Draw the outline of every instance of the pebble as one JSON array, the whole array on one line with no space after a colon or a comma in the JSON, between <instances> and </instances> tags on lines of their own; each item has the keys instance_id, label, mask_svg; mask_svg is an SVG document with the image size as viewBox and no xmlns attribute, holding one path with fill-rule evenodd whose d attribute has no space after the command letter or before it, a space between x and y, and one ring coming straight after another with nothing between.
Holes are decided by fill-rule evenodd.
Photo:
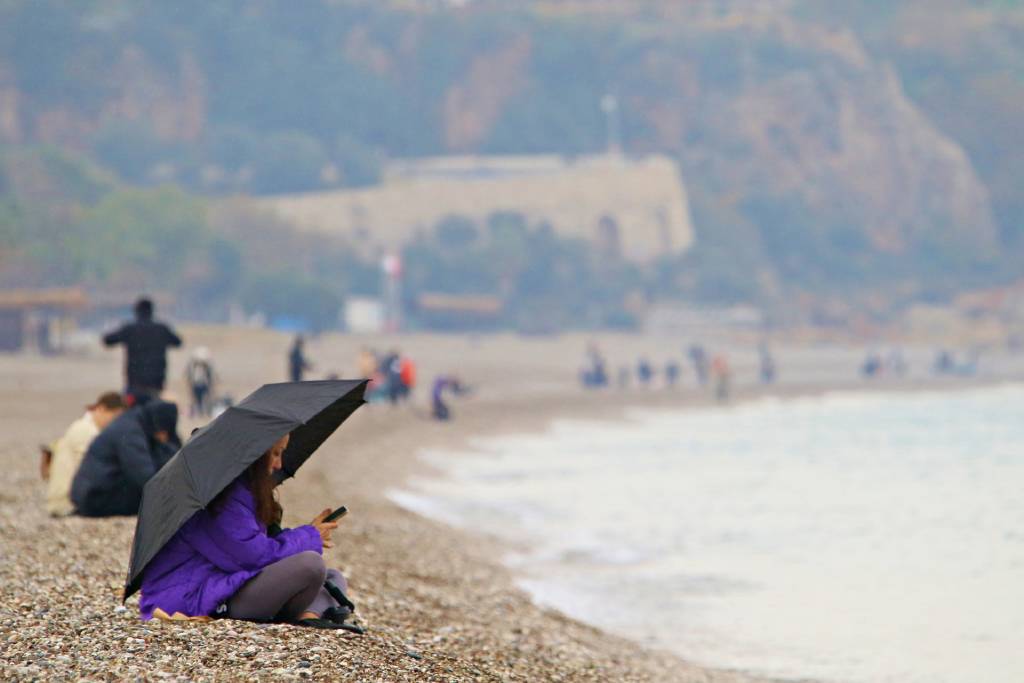
<instances>
[{"instance_id":1,"label":"pebble","mask_svg":"<svg viewBox=\"0 0 1024 683\"><path fill-rule=\"evenodd\" d=\"M742 683L752 680L740 674L704 670L600 632L534 606L514 586L506 571L461 534L400 510L385 499L352 497L351 509L361 511L345 523L345 534L327 559L347 570L361 623L372 628L366 636L225 620L204 623L140 622L137 595L121 605L120 589L134 529L134 519L51 519L42 511L45 492L35 473L35 441L61 425L35 423L24 442L0 444L0 470L6 474L0 508L0 680L198 680L505 681L700 681L704 683ZM381 447L371 432L359 450L343 453L356 472L372 472ZM354 488L325 474L321 481L307 476L312 501L329 498L341 487L349 494ZM304 510L305 501L291 489L282 496L286 509L311 516L320 510ZM315 463L343 457L327 443ZM60 538L64 544L58 553L38 540Z\"/></svg>"}]
</instances>

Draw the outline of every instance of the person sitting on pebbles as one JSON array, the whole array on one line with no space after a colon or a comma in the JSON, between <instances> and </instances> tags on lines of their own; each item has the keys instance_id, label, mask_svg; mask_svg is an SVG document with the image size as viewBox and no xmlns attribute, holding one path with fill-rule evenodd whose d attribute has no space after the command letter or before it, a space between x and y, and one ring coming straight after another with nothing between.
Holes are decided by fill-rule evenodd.
<instances>
[{"instance_id":1,"label":"person sitting on pebbles","mask_svg":"<svg viewBox=\"0 0 1024 683\"><path fill-rule=\"evenodd\" d=\"M71 483L71 500L78 516L101 517L137 514L144 485L174 455L181 445L177 432L178 409L175 403L161 400L155 400L124 412L106 427L90 444Z\"/></svg>"},{"instance_id":2,"label":"person sitting on pebbles","mask_svg":"<svg viewBox=\"0 0 1024 683\"><path fill-rule=\"evenodd\" d=\"M116 392L104 392L92 405L87 406L85 414L71 424L62 437L56 441L52 447L42 448L41 474L48 483L47 498L47 512L54 517L61 517L71 514L75 509L70 497L73 479L84 457L87 450L98 434L120 416L126 407L120 394Z\"/></svg>"},{"instance_id":3,"label":"person sitting on pebbles","mask_svg":"<svg viewBox=\"0 0 1024 683\"><path fill-rule=\"evenodd\" d=\"M187 617L223 617L261 622L284 622L317 628L362 631L358 626L344 623L352 606L345 597L346 581L339 571L326 568L321 552L331 546L331 535L338 523L324 521L331 511L325 510L309 524L270 535L267 528L279 525L282 511L274 496L275 472L280 470L289 439L287 434L242 473L204 509L196 513L153 558L142 574L140 612L143 619L183 615Z\"/></svg>"}]
</instances>

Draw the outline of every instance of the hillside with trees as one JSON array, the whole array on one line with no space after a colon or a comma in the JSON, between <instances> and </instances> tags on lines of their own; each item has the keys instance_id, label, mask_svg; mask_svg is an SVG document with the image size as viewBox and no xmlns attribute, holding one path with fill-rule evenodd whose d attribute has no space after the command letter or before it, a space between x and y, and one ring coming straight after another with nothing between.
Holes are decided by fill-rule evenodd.
<instances>
[{"instance_id":1,"label":"hillside with trees","mask_svg":"<svg viewBox=\"0 0 1024 683\"><path fill-rule=\"evenodd\" d=\"M560 316L559 324L600 324L629 317L622 303L635 296L709 302L746 301L781 310L800 295L836 298L879 312L918 299L941 300L962 289L1020 278L1024 252L1024 193L1016 181L1024 167L1024 13L1019 2L784 0L773 3L476 2L456 10L439 3L335 1L79 2L0 2L0 273L5 285L80 282L99 287L169 287L201 314L267 297L286 270L261 260L250 241L258 224L279 236L291 230L238 208L245 200L223 198L374 184L387 159L450 154L599 154L609 143L602 98L615 97L624 154L671 154L683 171L693 203L699 243L691 253L639 274L624 266L593 278L617 278L604 313ZM342 243L317 249L300 238L281 237L297 263L319 250L332 256L301 285L325 311L348 292L374 290L374 264L358 263ZM444 273L472 291L472 270L430 255L429 244L409 245L413 271L427 284ZM566 246L567 262L586 263L585 246Z\"/></svg>"}]
</instances>

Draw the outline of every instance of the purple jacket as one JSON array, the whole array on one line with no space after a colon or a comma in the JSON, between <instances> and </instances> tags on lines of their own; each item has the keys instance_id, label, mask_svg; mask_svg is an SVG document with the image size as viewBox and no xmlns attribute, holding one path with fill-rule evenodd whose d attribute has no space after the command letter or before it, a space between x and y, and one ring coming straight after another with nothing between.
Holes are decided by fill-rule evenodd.
<instances>
[{"instance_id":1,"label":"purple jacket","mask_svg":"<svg viewBox=\"0 0 1024 683\"><path fill-rule=\"evenodd\" d=\"M255 501L243 479L239 478L228 487L222 503L212 512L208 509L197 512L159 552L145 568L141 585L140 610L143 619L147 621L158 606L171 615L178 611L188 616L209 615L238 591L241 586L268 565L303 551L322 552L322 543L318 530L308 525L286 530L274 538L267 536L266 527L257 519Z\"/></svg>"}]
</instances>

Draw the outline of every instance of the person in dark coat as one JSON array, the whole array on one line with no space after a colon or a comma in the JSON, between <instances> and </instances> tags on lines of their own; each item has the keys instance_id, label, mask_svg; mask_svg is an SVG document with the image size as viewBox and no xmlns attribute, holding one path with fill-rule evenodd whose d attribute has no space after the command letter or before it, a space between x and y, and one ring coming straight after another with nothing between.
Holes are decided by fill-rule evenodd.
<instances>
[{"instance_id":1,"label":"person in dark coat","mask_svg":"<svg viewBox=\"0 0 1024 683\"><path fill-rule=\"evenodd\" d=\"M72 482L71 497L76 513L83 516L96 517L137 514L144 485L175 453L182 446L176 432L178 410L175 404L162 401L152 401L143 406L136 407L121 415L92 441Z\"/></svg>"},{"instance_id":2,"label":"person in dark coat","mask_svg":"<svg viewBox=\"0 0 1024 683\"><path fill-rule=\"evenodd\" d=\"M108 347L124 345L126 350L125 365L126 394L130 397L130 403L144 403L158 396L164 387L166 378L166 350L170 347L176 348L182 346L182 340L169 326L153 319L154 308L152 301L141 297L134 306L135 320L104 336L103 343Z\"/></svg>"},{"instance_id":3,"label":"person in dark coat","mask_svg":"<svg viewBox=\"0 0 1024 683\"><path fill-rule=\"evenodd\" d=\"M688 354L694 369L699 386L706 386L709 376L709 366L707 353L703 346L699 344L691 344L688 350Z\"/></svg>"},{"instance_id":4,"label":"person in dark coat","mask_svg":"<svg viewBox=\"0 0 1024 683\"><path fill-rule=\"evenodd\" d=\"M312 368L305 356L304 351L304 339L301 335L297 335L289 352L288 363L289 361L289 376L290 380L295 382L302 381L304 372Z\"/></svg>"},{"instance_id":5,"label":"person in dark coat","mask_svg":"<svg viewBox=\"0 0 1024 683\"><path fill-rule=\"evenodd\" d=\"M444 392L448 391L454 395L458 395L470 392L469 388L460 381L459 377L443 375L436 378L433 384L431 392L432 416L435 419L441 421L447 421L451 419L451 412L447 404L444 400Z\"/></svg>"},{"instance_id":6,"label":"person in dark coat","mask_svg":"<svg viewBox=\"0 0 1024 683\"><path fill-rule=\"evenodd\" d=\"M679 364L673 360L667 362L665 369L665 383L667 388L674 388L677 383L678 382L681 370Z\"/></svg>"},{"instance_id":7,"label":"person in dark coat","mask_svg":"<svg viewBox=\"0 0 1024 683\"><path fill-rule=\"evenodd\" d=\"M773 355L767 343L762 342L759 346L760 370L760 376L763 384L771 384L775 382L777 371L776 363Z\"/></svg>"},{"instance_id":8,"label":"person in dark coat","mask_svg":"<svg viewBox=\"0 0 1024 683\"><path fill-rule=\"evenodd\" d=\"M653 378L654 371L650 363L646 357L641 357L637 366L637 378L639 385L646 388L649 385Z\"/></svg>"},{"instance_id":9,"label":"person in dark coat","mask_svg":"<svg viewBox=\"0 0 1024 683\"><path fill-rule=\"evenodd\" d=\"M384 373L385 379L385 388L388 399L392 405L397 405L401 395L401 356L397 350L393 350L386 355L381 364L381 368Z\"/></svg>"},{"instance_id":10,"label":"person in dark coat","mask_svg":"<svg viewBox=\"0 0 1024 683\"><path fill-rule=\"evenodd\" d=\"M213 400L212 395L215 376L209 351L205 346L200 346L195 350L185 370L185 375L192 397L192 401L189 413L191 417L201 416L209 417L211 413Z\"/></svg>"}]
</instances>

